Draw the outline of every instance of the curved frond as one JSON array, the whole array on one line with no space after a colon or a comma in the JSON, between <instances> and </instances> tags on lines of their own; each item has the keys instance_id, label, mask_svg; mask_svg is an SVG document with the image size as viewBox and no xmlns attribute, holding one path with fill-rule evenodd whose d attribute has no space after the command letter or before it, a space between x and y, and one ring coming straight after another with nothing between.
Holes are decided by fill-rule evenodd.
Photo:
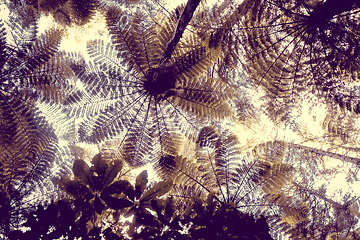
<instances>
[{"instance_id":1,"label":"curved frond","mask_svg":"<svg viewBox=\"0 0 360 240\"><path fill-rule=\"evenodd\" d=\"M113 42L118 52L118 57L122 58L122 63L126 64L129 70L133 69L145 76L148 69L156 67L161 56L159 52L155 50L157 47L157 41L154 37L155 33L153 28L146 27L141 13L136 13L129 21L122 11L115 7L113 7L108 9L106 18L110 33L112 34Z\"/></svg>"},{"instance_id":2,"label":"curved frond","mask_svg":"<svg viewBox=\"0 0 360 240\"><path fill-rule=\"evenodd\" d=\"M170 97L170 101L174 103L175 105L180 107L187 112L191 112L200 117L207 117L215 119L219 119L232 116L232 111L229 105L228 106L228 101L234 97L236 93L235 89L230 86L226 83L220 80L209 77L202 77L198 79L191 79L187 81L176 89L174 95Z\"/></svg>"},{"instance_id":3,"label":"curved frond","mask_svg":"<svg viewBox=\"0 0 360 240\"><path fill-rule=\"evenodd\" d=\"M291 196L286 196L283 194L270 194L265 197L266 201L267 201L272 204L279 206L282 213L281 219L288 224L292 225L293 226L297 224L302 222L308 218L308 214L310 213L310 210L306 203L302 202L303 201L293 199Z\"/></svg>"},{"instance_id":4,"label":"curved frond","mask_svg":"<svg viewBox=\"0 0 360 240\"><path fill-rule=\"evenodd\" d=\"M269 141L271 142L262 143L256 146L252 151L253 156L257 158L258 160L263 161L268 161L274 163L281 163L285 153L285 151L287 148L287 143L282 141Z\"/></svg>"},{"instance_id":5,"label":"curved frond","mask_svg":"<svg viewBox=\"0 0 360 240\"><path fill-rule=\"evenodd\" d=\"M214 148L216 143L217 143L218 139L220 136L217 130L214 126L209 126L202 128L198 135L198 137L196 141L197 148L210 147Z\"/></svg>"},{"instance_id":6,"label":"curved frond","mask_svg":"<svg viewBox=\"0 0 360 240\"><path fill-rule=\"evenodd\" d=\"M56 53L61 42L62 37L63 33L63 30L52 28L53 29L46 30L44 34L40 35L34 42L29 54L28 55L29 59L28 66L29 69L36 69L40 66L46 62Z\"/></svg>"},{"instance_id":7,"label":"curved frond","mask_svg":"<svg viewBox=\"0 0 360 240\"><path fill-rule=\"evenodd\" d=\"M259 162L258 168L259 170L259 175L258 175L256 180L254 181L261 183L262 187L262 189L266 194L275 193L276 193L286 186L292 179L292 169L291 165L278 163L272 164L268 162Z\"/></svg>"}]
</instances>

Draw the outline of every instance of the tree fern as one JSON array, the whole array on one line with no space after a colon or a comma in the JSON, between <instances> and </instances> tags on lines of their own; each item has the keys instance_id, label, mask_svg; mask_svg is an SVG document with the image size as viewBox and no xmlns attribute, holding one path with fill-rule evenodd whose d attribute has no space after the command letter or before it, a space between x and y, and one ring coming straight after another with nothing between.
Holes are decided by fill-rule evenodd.
<instances>
[{"instance_id":1,"label":"tree fern","mask_svg":"<svg viewBox=\"0 0 360 240\"><path fill-rule=\"evenodd\" d=\"M357 104L348 90L347 81L358 81L357 72L359 68L358 63L359 51L358 40L358 12L359 6L356 1L347 1L343 3L332 1L323 2L319 1L312 2L292 1L288 2L282 1L260 1L254 3L252 8L248 11L244 20L243 30L246 35L246 44L242 45L245 49L246 65L251 77L257 85L262 85L273 95L295 101L301 92L307 92L310 88L313 93L320 92L334 99L339 104L349 105L348 109L357 111ZM331 85L332 90L326 89L327 84Z\"/></svg>"},{"instance_id":2,"label":"tree fern","mask_svg":"<svg viewBox=\"0 0 360 240\"><path fill-rule=\"evenodd\" d=\"M63 55L57 53L63 32L53 28L38 37L37 30L36 11L30 6L21 8L10 16L10 22L5 22L6 25L1 24L0 50L1 54L0 85L0 109L1 129L0 133L1 143L1 189L2 199L7 206L7 216L2 223L4 233L8 233L10 229L14 228L25 212L38 203L44 203L50 199L56 197L56 191L49 178L53 176L67 171L67 162L62 160L60 150L53 130L46 121L37 107L38 100L54 103L62 101L64 90L60 88L66 84L65 78L72 76L72 70L66 66L63 70L58 68L64 66ZM63 168L58 171L50 171L55 165Z\"/></svg>"},{"instance_id":3,"label":"tree fern","mask_svg":"<svg viewBox=\"0 0 360 240\"><path fill-rule=\"evenodd\" d=\"M125 137L119 150L118 157L122 155L134 165L144 164L145 154L152 153L156 160L162 155L162 142L165 135L180 130L188 136L194 136L200 125L198 120L205 121L210 118L220 119L231 114L231 110L227 102L233 98L235 94L233 88L220 80L209 76L201 76L214 62L216 58L212 53L207 51L200 41L190 33L180 40L173 52L170 59L161 65L160 61L166 47L165 43L169 42L173 32L174 17L165 17L159 25L150 22L143 13L135 12L131 18L127 17L118 7L108 7L106 16L108 26L113 39L113 45L105 44L100 41L91 41L88 45L88 51L94 62L74 68L81 81L85 83L85 91L74 92L65 103L69 106L66 112L89 118L80 127L80 136L82 140L98 142L125 132Z\"/></svg>"},{"instance_id":4,"label":"tree fern","mask_svg":"<svg viewBox=\"0 0 360 240\"><path fill-rule=\"evenodd\" d=\"M236 137L229 132L218 132L216 128L209 126L201 130L192 153L185 158L179 148L171 150L172 154L164 155L155 166L155 170L163 180L174 180L173 189L169 193L174 199L174 203L187 217L190 210L199 202L206 202L206 195L213 196L221 205L232 204L238 209L256 216L265 215L271 227L271 234L275 237L282 233L289 236L304 239L312 238L317 239L333 234L341 229L351 229L347 224L337 225L342 223L344 216L351 216L351 227L355 223L358 216L357 202L345 201L350 203L343 206L322 193L323 190L312 190L297 184L299 180L308 183L314 181L307 175L318 176L308 169L307 174L302 172L299 165L288 159L290 153L294 156L293 144L280 141L273 141L257 145L246 157L240 157ZM322 223L318 219L319 211L330 220ZM313 168L309 159L307 163L309 168Z\"/></svg>"}]
</instances>

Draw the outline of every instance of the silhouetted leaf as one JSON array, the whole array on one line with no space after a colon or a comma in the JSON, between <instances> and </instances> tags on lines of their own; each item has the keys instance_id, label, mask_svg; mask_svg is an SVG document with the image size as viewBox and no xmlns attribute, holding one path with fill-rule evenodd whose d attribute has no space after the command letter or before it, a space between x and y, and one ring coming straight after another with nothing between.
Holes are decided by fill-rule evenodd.
<instances>
[{"instance_id":1,"label":"silhouetted leaf","mask_svg":"<svg viewBox=\"0 0 360 240\"><path fill-rule=\"evenodd\" d=\"M106 188L102 191L102 195L108 195L125 193L129 198L129 199L134 200L134 189L132 185L126 180L121 180L113 183Z\"/></svg>"},{"instance_id":2,"label":"silhouetted leaf","mask_svg":"<svg viewBox=\"0 0 360 240\"><path fill-rule=\"evenodd\" d=\"M147 170L144 170L138 175L136 179L135 190L135 195L136 199L139 199L146 187L146 185L148 181L147 176L148 178Z\"/></svg>"},{"instance_id":3,"label":"silhouetted leaf","mask_svg":"<svg viewBox=\"0 0 360 240\"><path fill-rule=\"evenodd\" d=\"M96 212L101 215L103 207L103 205L100 199L98 199L100 198L96 196L94 202L94 207Z\"/></svg>"},{"instance_id":4,"label":"silhouetted leaf","mask_svg":"<svg viewBox=\"0 0 360 240\"><path fill-rule=\"evenodd\" d=\"M136 214L137 216L136 220L137 222L145 225L154 226L158 226L159 224L156 219L156 217L152 215L145 209L144 208L141 212Z\"/></svg>"},{"instance_id":5,"label":"silhouetted leaf","mask_svg":"<svg viewBox=\"0 0 360 240\"><path fill-rule=\"evenodd\" d=\"M119 172L122 168L122 161L118 160L110 163L108 169L107 167L106 174L104 179L104 183L102 189L106 188L108 185L112 183L112 182L115 178Z\"/></svg>"},{"instance_id":6,"label":"silhouetted leaf","mask_svg":"<svg viewBox=\"0 0 360 240\"><path fill-rule=\"evenodd\" d=\"M71 180L67 178L61 179L63 180L58 181L58 185L62 188L68 193L72 195L76 198L80 198L89 199L93 196L90 189L85 185L81 182L77 180Z\"/></svg>"},{"instance_id":7,"label":"silhouetted leaf","mask_svg":"<svg viewBox=\"0 0 360 240\"><path fill-rule=\"evenodd\" d=\"M102 196L101 198L103 199L110 208L117 210L117 209L121 209L132 206L133 204L134 203L126 199L118 199L114 197L108 196Z\"/></svg>"},{"instance_id":8,"label":"silhouetted leaf","mask_svg":"<svg viewBox=\"0 0 360 240\"><path fill-rule=\"evenodd\" d=\"M90 172L90 168L86 162L82 160L75 160L73 167L73 172L75 176L79 177L80 180L86 185L91 184L90 180L91 176Z\"/></svg>"},{"instance_id":9,"label":"silhouetted leaf","mask_svg":"<svg viewBox=\"0 0 360 240\"><path fill-rule=\"evenodd\" d=\"M103 186L103 182L105 177L106 171L108 167L107 162L102 159L100 154L98 154L93 157L92 162L93 166L90 168L91 172L95 172L95 174L92 174L92 177L94 185L94 189L97 190L101 190Z\"/></svg>"},{"instance_id":10,"label":"silhouetted leaf","mask_svg":"<svg viewBox=\"0 0 360 240\"><path fill-rule=\"evenodd\" d=\"M100 175L100 174L104 174L105 175L106 170L108 166L106 161L102 159L100 154L96 154L92 159L92 161L93 167L92 165L91 170L95 172Z\"/></svg>"},{"instance_id":11,"label":"silhouetted leaf","mask_svg":"<svg viewBox=\"0 0 360 240\"><path fill-rule=\"evenodd\" d=\"M89 231L88 236L97 237L99 236L101 228L95 227L93 228Z\"/></svg>"},{"instance_id":12,"label":"silhouetted leaf","mask_svg":"<svg viewBox=\"0 0 360 240\"><path fill-rule=\"evenodd\" d=\"M105 229L103 232L104 235L106 240L119 240L124 239L111 231L113 230L109 227L110 228Z\"/></svg>"},{"instance_id":13,"label":"silhouetted leaf","mask_svg":"<svg viewBox=\"0 0 360 240\"><path fill-rule=\"evenodd\" d=\"M141 202L144 202L149 200L154 199L157 197L159 197L167 193L171 188L173 184L172 181L165 181L167 182L162 182L156 183L153 187L143 194L141 198L140 199Z\"/></svg>"}]
</instances>

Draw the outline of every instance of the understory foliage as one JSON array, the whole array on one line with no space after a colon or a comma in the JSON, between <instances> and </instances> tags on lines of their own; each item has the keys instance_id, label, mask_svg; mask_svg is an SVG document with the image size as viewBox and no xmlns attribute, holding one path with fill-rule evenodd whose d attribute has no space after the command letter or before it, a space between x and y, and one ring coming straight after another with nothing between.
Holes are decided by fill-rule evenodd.
<instances>
[{"instance_id":1,"label":"understory foliage","mask_svg":"<svg viewBox=\"0 0 360 240\"><path fill-rule=\"evenodd\" d=\"M164 3L157 1L117 0L9 0L4 3L10 12L9 18L0 21L0 239L221 239L280 239L285 236L294 239L359 239L358 219L360 202L356 195L347 193L335 201L325 187L316 185L317 181L331 179L339 170L326 166L330 158L354 166L348 174L349 182L357 181L360 150L356 147L360 106L358 90L360 54L359 23L360 5L358 1L263 0L227 1L209 7L204 0L190 0L172 10L166 10ZM305 142L315 142L316 138L293 118L294 109L300 111L303 102L326 105L327 115L321 122L329 149L320 148L278 140L259 143L233 133L239 125L251 128L262 121L263 112L279 129L285 121ZM85 27L94 16L103 16L111 40L93 39L86 43L88 57L59 50L62 41L72 27ZM55 25L39 33L39 23L42 16L51 16ZM263 105L257 110L248 92L263 92ZM97 144L99 151L94 154L87 153L82 144ZM147 164L153 168L156 180L140 167Z\"/></svg>"}]
</instances>

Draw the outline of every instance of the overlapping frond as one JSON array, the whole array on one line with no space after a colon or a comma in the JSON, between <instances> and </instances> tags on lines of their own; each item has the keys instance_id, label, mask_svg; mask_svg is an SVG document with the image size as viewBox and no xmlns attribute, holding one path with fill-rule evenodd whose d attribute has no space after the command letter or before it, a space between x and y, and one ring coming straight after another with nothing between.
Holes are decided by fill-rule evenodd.
<instances>
[{"instance_id":1,"label":"overlapping frond","mask_svg":"<svg viewBox=\"0 0 360 240\"><path fill-rule=\"evenodd\" d=\"M27 48L31 46L36 37L37 31L37 18L38 16L33 6L25 6L17 10L15 15L10 15L10 21L6 23L9 25L9 29L11 29L11 35L7 35L9 41L15 48L15 50L22 51L27 51Z\"/></svg>"},{"instance_id":2,"label":"overlapping frond","mask_svg":"<svg viewBox=\"0 0 360 240\"><path fill-rule=\"evenodd\" d=\"M196 79L210 67L211 67L216 59L210 52L206 50L206 47L202 46L195 46L191 51L187 51L183 56L177 58L175 64L179 71L179 82L182 83L186 82L188 80Z\"/></svg>"},{"instance_id":3,"label":"overlapping frond","mask_svg":"<svg viewBox=\"0 0 360 240\"><path fill-rule=\"evenodd\" d=\"M28 68L31 69L36 69L40 66L45 63L56 53L61 42L62 37L63 33L63 30L52 28L53 29L46 30L45 33L36 38L31 49L30 48L29 57Z\"/></svg>"},{"instance_id":4,"label":"overlapping frond","mask_svg":"<svg viewBox=\"0 0 360 240\"><path fill-rule=\"evenodd\" d=\"M124 139L119 148L118 157L126 159L133 166L141 165L150 154L157 160L166 155L168 150L164 144L168 135L180 129L187 137L195 138L200 125L208 119L218 119L231 116L231 109L228 103L236 94L235 89L223 81L209 76L198 77L206 72L216 59L215 55L206 49L193 33L186 33L187 38L182 38L172 54L172 60L160 66L160 60L167 43L171 38L174 30L173 23L177 20L174 13L169 17L164 17L159 23L150 21L145 14L137 12L129 19L120 8L113 6L106 7L106 19L112 38L113 45L96 40L89 42L87 48L93 63L86 64L82 63L72 66L74 71L84 85L84 90L79 89L74 91L65 102L66 108L65 112L72 116L78 116L86 118L79 128L80 138L83 141L97 142L123 134Z\"/></svg>"},{"instance_id":5,"label":"overlapping frond","mask_svg":"<svg viewBox=\"0 0 360 240\"><path fill-rule=\"evenodd\" d=\"M9 205L6 214L9 214L9 219L3 218L0 225L9 224L6 227L10 229L18 226L19 222L24 214L31 208L40 203L45 203L57 197L57 191L51 181L52 177L66 173L68 169L68 162L63 159L67 154L61 151L57 144L57 140L52 129L46 122L44 118L37 117L38 113L18 100L13 102L9 101L2 101L1 109L5 111L0 114L1 124L0 139L0 190L3 197L8 201ZM6 111L5 105L14 109L12 111ZM1 232L6 228L1 228Z\"/></svg>"},{"instance_id":6,"label":"overlapping frond","mask_svg":"<svg viewBox=\"0 0 360 240\"><path fill-rule=\"evenodd\" d=\"M203 39L203 44L212 55L219 59L216 65L216 70L221 79L229 80L235 77L235 71L240 68L239 64L241 61L241 55L240 51L242 42L239 37L238 33L234 32L235 25L238 25L240 21L248 10L252 8L253 2L251 1L241 1L243 2L233 7L229 11L228 9L232 2L225 2L220 5L215 4L212 10L207 9L207 13L203 12L195 16L196 20L196 30L200 38ZM209 22L212 23L209 27Z\"/></svg>"},{"instance_id":7,"label":"overlapping frond","mask_svg":"<svg viewBox=\"0 0 360 240\"><path fill-rule=\"evenodd\" d=\"M206 117L216 119L220 119L226 117L232 116L232 111L229 105L228 106L228 101L232 99L236 93L235 89L219 79L215 79L211 77L205 76L198 79L190 79L176 89L176 93L168 99L172 102L177 106L188 112L191 112L200 117Z\"/></svg>"},{"instance_id":8,"label":"overlapping frond","mask_svg":"<svg viewBox=\"0 0 360 240\"><path fill-rule=\"evenodd\" d=\"M293 176L292 175L292 166L287 164L277 163L272 164L269 162L259 162L257 167L259 170L259 174L254 180L262 185L262 189L266 194L274 193L276 193L279 191L291 182Z\"/></svg>"},{"instance_id":9,"label":"overlapping frond","mask_svg":"<svg viewBox=\"0 0 360 240\"><path fill-rule=\"evenodd\" d=\"M140 13L135 13L133 17L129 20L119 8L113 7L108 9L106 17L109 30L112 35L114 44L118 53L118 57L122 59L122 63L127 65L129 70L136 70L136 72L145 75L147 70L151 68L155 68L159 61L161 54L157 49L157 38L154 37L155 33L153 28L147 27L144 21L144 16Z\"/></svg>"},{"instance_id":10,"label":"overlapping frond","mask_svg":"<svg viewBox=\"0 0 360 240\"><path fill-rule=\"evenodd\" d=\"M200 148L209 147L214 148L216 143L217 143L219 136L219 134L217 130L214 126L207 126L203 128L202 128L199 133L196 142L197 147Z\"/></svg>"},{"instance_id":11,"label":"overlapping frond","mask_svg":"<svg viewBox=\"0 0 360 240\"><path fill-rule=\"evenodd\" d=\"M75 24L83 25L89 22L94 14L96 10L99 5L99 1L97 0L69 0L69 3L71 7L71 13L73 17L73 22L74 20Z\"/></svg>"},{"instance_id":12,"label":"overlapping frond","mask_svg":"<svg viewBox=\"0 0 360 240\"><path fill-rule=\"evenodd\" d=\"M285 153L287 147L287 143L282 141L269 141L271 142L262 143L256 146L252 151L253 156L255 157L260 161L268 161L274 163L281 163Z\"/></svg>"},{"instance_id":13,"label":"overlapping frond","mask_svg":"<svg viewBox=\"0 0 360 240\"><path fill-rule=\"evenodd\" d=\"M235 185L240 184L240 177L237 171L240 166L236 163L239 159L240 150L238 146L238 141L237 136L228 132L224 132L220 137L216 144L215 157L217 181L223 186L224 186L228 189L230 188L230 184Z\"/></svg>"},{"instance_id":14,"label":"overlapping frond","mask_svg":"<svg viewBox=\"0 0 360 240\"><path fill-rule=\"evenodd\" d=\"M118 156L120 155L130 166L135 167L141 166L152 161L157 160L161 154L156 151L156 147L158 147L155 140L158 140L159 136L156 134L157 130L155 124L148 120L148 116L143 116L144 120L142 122L140 119L133 122L131 128L127 132L122 143L121 147L119 147ZM156 155L151 159L151 153ZM150 114L149 112L144 112L145 115Z\"/></svg>"},{"instance_id":15,"label":"overlapping frond","mask_svg":"<svg viewBox=\"0 0 360 240\"><path fill-rule=\"evenodd\" d=\"M38 3L39 7L42 11L49 12L53 12L55 11L69 0L39 0Z\"/></svg>"},{"instance_id":16,"label":"overlapping frond","mask_svg":"<svg viewBox=\"0 0 360 240\"><path fill-rule=\"evenodd\" d=\"M38 0L32 4L37 4L39 9L43 13L48 14L52 14L56 22L65 25L69 26L73 23L79 25L83 25L89 22L97 10L101 3L97 0L91 0L87 1L79 0Z\"/></svg>"},{"instance_id":17,"label":"overlapping frond","mask_svg":"<svg viewBox=\"0 0 360 240\"><path fill-rule=\"evenodd\" d=\"M183 156L179 156L165 155L154 165L154 169L159 177L165 181L173 180L174 184L169 194L175 196L174 203L178 208L180 212L184 211L186 208L192 201L191 197L199 197L204 200L211 190L211 185L214 185L204 178L204 172L199 169L201 165L197 163L191 158L184 158Z\"/></svg>"},{"instance_id":18,"label":"overlapping frond","mask_svg":"<svg viewBox=\"0 0 360 240\"><path fill-rule=\"evenodd\" d=\"M271 2L265 1L254 2L253 7L247 12L242 29L245 34L246 41L243 45L247 69L255 84L264 86L271 94L282 98L295 99L302 92L308 92L310 88L314 91L325 88L323 83L334 79L339 82L358 81L359 62L358 25L359 4L354 1L348 1L344 4L334 1L321 1L307 2L295 1L275 1ZM336 92L343 90L338 88ZM329 95L333 96L335 92Z\"/></svg>"},{"instance_id":19,"label":"overlapping frond","mask_svg":"<svg viewBox=\"0 0 360 240\"><path fill-rule=\"evenodd\" d=\"M310 212L309 206L305 203L290 196L287 196L283 194L270 194L265 197L266 201L279 207L282 214L281 219L288 224L293 226L297 224L302 222L307 219Z\"/></svg>"}]
</instances>

